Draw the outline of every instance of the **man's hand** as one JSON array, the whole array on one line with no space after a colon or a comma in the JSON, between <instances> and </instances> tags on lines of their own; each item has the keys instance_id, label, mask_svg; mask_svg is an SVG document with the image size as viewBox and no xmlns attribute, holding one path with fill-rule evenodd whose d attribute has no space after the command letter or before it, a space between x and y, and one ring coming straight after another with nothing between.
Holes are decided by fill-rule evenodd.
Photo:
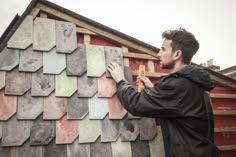
<instances>
[{"instance_id":1,"label":"man's hand","mask_svg":"<svg viewBox=\"0 0 236 157\"><path fill-rule=\"evenodd\" d=\"M110 73L112 77L117 83L122 80L125 80L124 73L123 71L117 63L112 62L112 63L109 64L107 70L108 68L108 70Z\"/></svg>"},{"instance_id":2,"label":"man's hand","mask_svg":"<svg viewBox=\"0 0 236 157\"><path fill-rule=\"evenodd\" d=\"M136 82L138 82L138 80L142 81L143 82L145 87L149 89L153 87L154 86L150 80L146 77L137 77L137 81Z\"/></svg>"}]
</instances>

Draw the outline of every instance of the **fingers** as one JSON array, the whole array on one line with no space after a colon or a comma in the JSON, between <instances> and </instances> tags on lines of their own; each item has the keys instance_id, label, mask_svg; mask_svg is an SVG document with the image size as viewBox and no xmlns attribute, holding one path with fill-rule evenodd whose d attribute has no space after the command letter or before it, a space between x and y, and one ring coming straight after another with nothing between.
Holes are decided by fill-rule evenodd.
<instances>
[{"instance_id":1,"label":"fingers","mask_svg":"<svg viewBox=\"0 0 236 157\"><path fill-rule=\"evenodd\" d=\"M110 71L112 71L116 69L119 69L120 67L117 63L111 62L108 66L107 70L108 69Z\"/></svg>"},{"instance_id":2,"label":"fingers","mask_svg":"<svg viewBox=\"0 0 236 157\"><path fill-rule=\"evenodd\" d=\"M119 68L120 67L117 63L113 62L111 62L110 65L114 68Z\"/></svg>"},{"instance_id":3,"label":"fingers","mask_svg":"<svg viewBox=\"0 0 236 157\"><path fill-rule=\"evenodd\" d=\"M139 77L137 77L136 81L136 85L138 85L139 81Z\"/></svg>"},{"instance_id":4,"label":"fingers","mask_svg":"<svg viewBox=\"0 0 236 157\"><path fill-rule=\"evenodd\" d=\"M116 68L120 68L120 67L117 63L113 63L113 64L115 67Z\"/></svg>"},{"instance_id":5,"label":"fingers","mask_svg":"<svg viewBox=\"0 0 236 157\"><path fill-rule=\"evenodd\" d=\"M138 76L136 82L136 83L140 81L141 81L146 84L150 82L150 80L146 77L142 77Z\"/></svg>"},{"instance_id":6,"label":"fingers","mask_svg":"<svg viewBox=\"0 0 236 157\"><path fill-rule=\"evenodd\" d=\"M108 66L107 69L110 73L112 70L113 69Z\"/></svg>"},{"instance_id":7,"label":"fingers","mask_svg":"<svg viewBox=\"0 0 236 157\"><path fill-rule=\"evenodd\" d=\"M114 67L112 64L109 64L107 68L109 72L113 71Z\"/></svg>"},{"instance_id":8,"label":"fingers","mask_svg":"<svg viewBox=\"0 0 236 157\"><path fill-rule=\"evenodd\" d=\"M138 76L137 79L137 80L141 80L143 83L147 78L146 77L142 77Z\"/></svg>"},{"instance_id":9,"label":"fingers","mask_svg":"<svg viewBox=\"0 0 236 157\"><path fill-rule=\"evenodd\" d=\"M136 83L137 86L139 83L139 81L144 82L145 78L146 77L143 77L137 76Z\"/></svg>"}]
</instances>

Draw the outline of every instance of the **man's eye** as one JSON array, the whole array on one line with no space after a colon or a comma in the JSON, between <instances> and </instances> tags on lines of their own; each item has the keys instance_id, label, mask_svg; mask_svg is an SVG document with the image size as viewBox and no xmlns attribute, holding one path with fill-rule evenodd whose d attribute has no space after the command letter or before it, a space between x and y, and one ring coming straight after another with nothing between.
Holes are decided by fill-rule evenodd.
<instances>
[{"instance_id":1,"label":"man's eye","mask_svg":"<svg viewBox=\"0 0 236 157\"><path fill-rule=\"evenodd\" d=\"M163 47L161 47L161 50L163 51L167 50Z\"/></svg>"}]
</instances>

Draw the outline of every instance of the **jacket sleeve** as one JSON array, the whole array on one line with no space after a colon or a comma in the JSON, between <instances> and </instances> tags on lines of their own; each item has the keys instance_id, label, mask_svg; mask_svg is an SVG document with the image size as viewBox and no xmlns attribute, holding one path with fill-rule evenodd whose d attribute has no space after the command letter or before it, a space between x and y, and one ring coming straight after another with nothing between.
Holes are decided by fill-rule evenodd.
<instances>
[{"instance_id":1,"label":"jacket sleeve","mask_svg":"<svg viewBox=\"0 0 236 157\"><path fill-rule=\"evenodd\" d=\"M123 80L118 83L117 88L117 95L121 103L127 111L136 116L142 116L154 118L162 117L160 118L169 117L176 117L181 115L179 107L179 105L181 102L182 98L180 93L181 93L175 85L171 83L157 83L152 89L148 90L146 90L146 89L141 92L137 92L137 91L134 86L133 86L128 82L124 80Z\"/></svg>"}]
</instances>

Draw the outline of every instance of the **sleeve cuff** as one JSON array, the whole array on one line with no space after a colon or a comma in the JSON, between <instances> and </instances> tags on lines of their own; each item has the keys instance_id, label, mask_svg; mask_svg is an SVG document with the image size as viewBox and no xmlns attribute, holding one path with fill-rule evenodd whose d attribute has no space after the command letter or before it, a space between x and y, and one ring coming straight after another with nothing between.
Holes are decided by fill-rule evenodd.
<instances>
[{"instance_id":1,"label":"sleeve cuff","mask_svg":"<svg viewBox=\"0 0 236 157\"><path fill-rule=\"evenodd\" d=\"M123 79L118 82L117 83L118 87L122 82L127 82Z\"/></svg>"}]
</instances>

